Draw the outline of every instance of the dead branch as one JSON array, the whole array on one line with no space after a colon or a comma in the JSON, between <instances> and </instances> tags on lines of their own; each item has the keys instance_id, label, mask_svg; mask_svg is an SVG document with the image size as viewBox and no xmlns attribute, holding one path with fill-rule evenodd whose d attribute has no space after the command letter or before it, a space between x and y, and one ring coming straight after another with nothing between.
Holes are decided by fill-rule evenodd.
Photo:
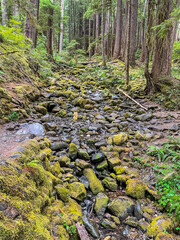
<instances>
[{"instance_id":1,"label":"dead branch","mask_svg":"<svg viewBox=\"0 0 180 240\"><path fill-rule=\"evenodd\" d=\"M86 230L84 225L83 224L78 222L76 225L77 231L81 240L90 240L89 236Z\"/></svg>"},{"instance_id":2,"label":"dead branch","mask_svg":"<svg viewBox=\"0 0 180 240\"><path fill-rule=\"evenodd\" d=\"M148 109L143 106L135 100L122 90L119 88L117 88L119 92L120 91L122 93L131 100L139 106L146 111L148 111Z\"/></svg>"}]
</instances>

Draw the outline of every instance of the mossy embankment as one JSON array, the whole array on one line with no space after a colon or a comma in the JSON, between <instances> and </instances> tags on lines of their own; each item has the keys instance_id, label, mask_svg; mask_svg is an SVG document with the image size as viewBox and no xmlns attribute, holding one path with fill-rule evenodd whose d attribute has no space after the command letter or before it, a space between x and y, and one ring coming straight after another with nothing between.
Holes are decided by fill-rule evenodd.
<instances>
[{"instance_id":1,"label":"mossy embankment","mask_svg":"<svg viewBox=\"0 0 180 240\"><path fill-rule=\"evenodd\" d=\"M58 191L58 186L63 188L63 183L60 177L63 170L60 166L58 160L51 156L50 141L46 139L40 141L41 140L29 140L6 160L0 162L0 240L15 239L57 239L69 239L69 236L76 240L76 231L69 231L69 226L71 230L73 230L72 226L78 221L80 221L82 216L81 208L78 203L67 195L66 201L57 200L55 196Z\"/></svg>"}]
</instances>

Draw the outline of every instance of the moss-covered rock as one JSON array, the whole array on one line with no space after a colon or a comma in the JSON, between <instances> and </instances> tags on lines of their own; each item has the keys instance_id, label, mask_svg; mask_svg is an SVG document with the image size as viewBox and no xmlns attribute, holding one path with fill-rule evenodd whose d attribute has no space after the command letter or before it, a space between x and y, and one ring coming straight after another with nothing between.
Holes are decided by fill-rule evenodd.
<instances>
[{"instance_id":1,"label":"moss-covered rock","mask_svg":"<svg viewBox=\"0 0 180 240\"><path fill-rule=\"evenodd\" d=\"M57 192L58 198L64 202L68 202L70 197L69 192L69 190L65 187L61 185L58 185L55 187Z\"/></svg>"},{"instance_id":2,"label":"moss-covered rock","mask_svg":"<svg viewBox=\"0 0 180 240\"><path fill-rule=\"evenodd\" d=\"M150 237L155 237L160 233L165 231L167 232L171 232L173 228L173 224L170 218L168 218L163 216L159 216L155 218L154 218L151 224L148 226L147 231L147 236Z\"/></svg>"},{"instance_id":3,"label":"moss-covered rock","mask_svg":"<svg viewBox=\"0 0 180 240\"><path fill-rule=\"evenodd\" d=\"M85 177L87 177L89 182L90 188L93 193L93 194L97 194L104 191L104 189L101 183L97 177L92 169L88 168L86 169L84 169L83 173Z\"/></svg>"},{"instance_id":4,"label":"moss-covered rock","mask_svg":"<svg viewBox=\"0 0 180 240\"><path fill-rule=\"evenodd\" d=\"M96 212L97 215L99 216L103 216L103 215L105 212L106 208L108 204L109 199L107 195L103 193L98 193L96 197L95 207L94 208Z\"/></svg>"},{"instance_id":5,"label":"moss-covered rock","mask_svg":"<svg viewBox=\"0 0 180 240\"><path fill-rule=\"evenodd\" d=\"M141 131L136 131L135 138L138 140L146 140L146 135L140 132Z\"/></svg>"},{"instance_id":6,"label":"moss-covered rock","mask_svg":"<svg viewBox=\"0 0 180 240\"><path fill-rule=\"evenodd\" d=\"M108 207L111 212L116 216L120 218L120 220L122 220L129 216L127 215L132 215L134 208L134 201L131 199L127 197L119 197L113 200L113 201L109 203Z\"/></svg>"},{"instance_id":7,"label":"moss-covered rock","mask_svg":"<svg viewBox=\"0 0 180 240\"><path fill-rule=\"evenodd\" d=\"M121 166L117 166L112 169L115 171L116 175L119 175L125 173L126 171L125 167Z\"/></svg>"},{"instance_id":8,"label":"moss-covered rock","mask_svg":"<svg viewBox=\"0 0 180 240\"><path fill-rule=\"evenodd\" d=\"M69 184L70 196L77 200L82 201L83 201L86 196L86 190L83 183L76 182L72 182L74 183Z\"/></svg>"},{"instance_id":9,"label":"moss-covered rock","mask_svg":"<svg viewBox=\"0 0 180 240\"><path fill-rule=\"evenodd\" d=\"M116 180L110 177L105 177L102 181L103 185L111 191L116 191L118 187Z\"/></svg>"},{"instance_id":10,"label":"moss-covered rock","mask_svg":"<svg viewBox=\"0 0 180 240\"><path fill-rule=\"evenodd\" d=\"M59 158L61 159L58 161L60 161L60 165L63 167L68 167L69 166L71 161L70 158L66 155L63 156Z\"/></svg>"},{"instance_id":11,"label":"moss-covered rock","mask_svg":"<svg viewBox=\"0 0 180 240\"><path fill-rule=\"evenodd\" d=\"M113 137L113 143L118 146L122 145L123 143L127 141L128 137L127 134L122 132L121 134L115 135Z\"/></svg>"},{"instance_id":12,"label":"moss-covered rock","mask_svg":"<svg viewBox=\"0 0 180 240\"><path fill-rule=\"evenodd\" d=\"M174 240L175 238L176 237L172 235L167 233L162 232L160 233L156 236L155 240Z\"/></svg>"},{"instance_id":13,"label":"moss-covered rock","mask_svg":"<svg viewBox=\"0 0 180 240\"><path fill-rule=\"evenodd\" d=\"M35 106L35 109L37 112L42 114L45 115L47 114L47 108L43 107L45 106L37 105L39 106Z\"/></svg>"},{"instance_id":14,"label":"moss-covered rock","mask_svg":"<svg viewBox=\"0 0 180 240\"><path fill-rule=\"evenodd\" d=\"M125 184L127 181L128 180L131 178L129 176L124 174L119 174L121 175L117 175L116 178L119 183L120 181L120 184Z\"/></svg>"},{"instance_id":15,"label":"moss-covered rock","mask_svg":"<svg viewBox=\"0 0 180 240\"><path fill-rule=\"evenodd\" d=\"M88 152L82 149L79 149L78 153L78 157L81 159L85 160L89 160L90 158L89 154L87 153Z\"/></svg>"},{"instance_id":16,"label":"moss-covered rock","mask_svg":"<svg viewBox=\"0 0 180 240\"><path fill-rule=\"evenodd\" d=\"M72 160L75 160L77 157L78 150L77 146L73 143L71 143L69 149L69 155Z\"/></svg>"},{"instance_id":17,"label":"moss-covered rock","mask_svg":"<svg viewBox=\"0 0 180 240\"><path fill-rule=\"evenodd\" d=\"M125 183L127 184L126 189L126 193L127 195L137 199L145 198L145 192L146 188L144 183L140 180L136 179L130 179Z\"/></svg>"}]
</instances>

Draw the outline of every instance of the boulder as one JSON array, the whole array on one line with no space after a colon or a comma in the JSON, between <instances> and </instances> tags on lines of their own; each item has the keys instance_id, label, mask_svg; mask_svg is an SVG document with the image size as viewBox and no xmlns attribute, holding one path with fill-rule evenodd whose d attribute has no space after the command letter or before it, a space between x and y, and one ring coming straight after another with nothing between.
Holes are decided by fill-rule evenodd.
<instances>
[{"instance_id":1,"label":"boulder","mask_svg":"<svg viewBox=\"0 0 180 240\"><path fill-rule=\"evenodd\" d=\"M95 211L98 216L103 216L105 212L106 208L108 204L109 199L106 194L102 193L98 193L96 197L95 208L94 206Z\"/></svg>"},{"instance_id":2,"label":"boulder","mask_svg":"<svg viewBox=\"0 0 180 240\"><path fill-rule=\"evenodd\" d=\"M102 181L103 185L111 191L116 191L118 187L116 180L110 177L105 177Z\"/></svg>"},{"instance_id":3,"label":"boulder","mask_svg":"<svg viewBox=\"0 0 180 240\"><path fill-rule=\"evenodd\" d=\"M77 200L82 201L83 201L83 200L86 196L86 191L85 187L83 183L76 182L72 182L74 183L69 184L69 188L70 192L69 191L70 196Z\"/></svg>"}]
</instances>

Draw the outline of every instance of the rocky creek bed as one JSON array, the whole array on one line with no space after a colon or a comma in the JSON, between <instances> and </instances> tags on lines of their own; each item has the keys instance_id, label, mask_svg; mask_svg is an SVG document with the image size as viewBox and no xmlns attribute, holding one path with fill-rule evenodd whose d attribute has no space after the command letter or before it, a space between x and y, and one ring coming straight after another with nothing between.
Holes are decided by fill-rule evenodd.
<instances>
[{"instance_id":1,"label":"rocky creek bed","mask_svg":"<svg viewBox=\"0 0 180 240\"><path fill-rule=\"evenodd\" d=\"M147 147L164 141L168 134L176 136L179 134L180 124L179 113L165 112L158 106L143 99L137 100L149 109L146 113L133 102L117 91L111 92L105 88L98 86L92 81L81 81L76 78L63 76L62 78L52 79L51 83L42 91L38 101L28 106L30 114L28 118L20 123L9 123L2 126L0 130L1 135L0 172L0 240L23 239L35 239L40 240L53 239L74 240L79 239L75 226L77 222L83 223L89 234L90 239L116 240L131 239L143 240L148 239L180 239L175 230L179 224L163 213L157 203L159 197L154 186L156 178L153 168L154 158L147 155Z\"/></svg>"}]
</instances>

